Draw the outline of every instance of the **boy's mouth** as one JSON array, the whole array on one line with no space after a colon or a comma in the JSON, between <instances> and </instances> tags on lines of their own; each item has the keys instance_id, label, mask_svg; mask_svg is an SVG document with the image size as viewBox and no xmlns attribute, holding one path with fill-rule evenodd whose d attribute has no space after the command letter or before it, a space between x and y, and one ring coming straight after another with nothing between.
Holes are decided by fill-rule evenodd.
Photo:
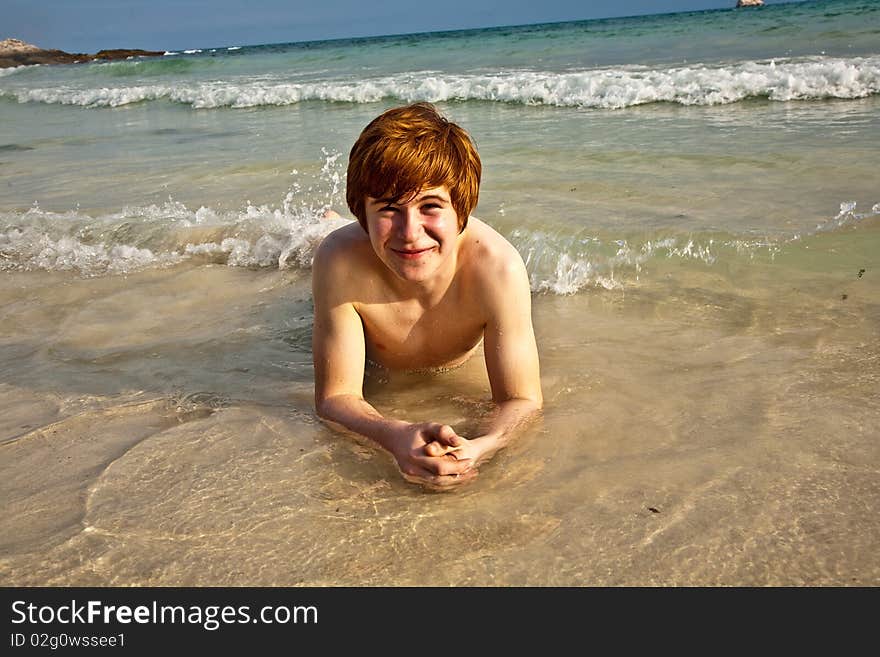
<instances>
[{"instance_id":1,"label":"boy's mouth","mask_svg":"<svg viewBox=\"0 0 880 657\"><path fill-rule=\"evenodd\" d=\"M391 248L391 250L400 257L407 260L417 259L421 257L434 249L434 246L421 249L399 249Z\"/></svg>"}]
</instances>

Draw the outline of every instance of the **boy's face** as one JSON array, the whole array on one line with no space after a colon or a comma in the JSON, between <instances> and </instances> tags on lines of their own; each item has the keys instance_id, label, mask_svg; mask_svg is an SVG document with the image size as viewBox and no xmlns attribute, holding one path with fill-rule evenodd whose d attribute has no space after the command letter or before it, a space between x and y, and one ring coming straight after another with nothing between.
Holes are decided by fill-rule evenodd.
<instances>
[{"instance_id":1,"label":"boy's face","mask_svg":"<svg viewBox=\"0 0 880 657\"><path fill-rule=\"evenodd\" d=\"M459 231L458 217L452 205L449 190L444 186L435 188L422 189L410 199L404 199L395 203L388 199L378 199L368 196L365 203L366 223L373 250L383 263L400 278L414 283L428 280L448 263L458 241Z\"/></svg>"}]
</instances>

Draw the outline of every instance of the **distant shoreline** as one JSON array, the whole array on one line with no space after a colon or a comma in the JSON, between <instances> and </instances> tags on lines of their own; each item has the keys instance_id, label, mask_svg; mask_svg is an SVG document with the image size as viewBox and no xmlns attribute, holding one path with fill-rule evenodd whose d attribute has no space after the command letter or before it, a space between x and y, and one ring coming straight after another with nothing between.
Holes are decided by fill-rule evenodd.
<instances>
[{"instance_id":1,"label":"distant shoreline","mask_svg":"<svg viewBox=\"0 0 880 657\"><path fill-rule=\"evenodd\" d=\"M6 39L0 42L0 68L4 68L40 64L67 64L82 63L94 61L104 61L121 60L136 57L148 57L163 56L165 51L151 51L136 49L118 49L102 50L94 54L76 53L70 53L56 49L44 49L17 39Z\"/></svg>"}]
</instances>

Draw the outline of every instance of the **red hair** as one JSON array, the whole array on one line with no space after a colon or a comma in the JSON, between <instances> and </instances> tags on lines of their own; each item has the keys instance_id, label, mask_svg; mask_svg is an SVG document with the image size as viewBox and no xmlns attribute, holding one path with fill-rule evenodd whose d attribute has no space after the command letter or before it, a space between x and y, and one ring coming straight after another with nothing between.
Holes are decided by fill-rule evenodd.
<instances>
[{"instance_id":1,"label":"red hair","mask_svg":"<svg viewBox=\"0 0 880 657\"><path fill-rule=\"evenodd\" d=\"M432 104L422 102L388 110L376 118L364 129L351 149L347 172L347 188L346 199L350 209L366 231L366 197L389 199L398 202L413 198L421 189L444 186L449 190L451 202L458 218L459 232L464 231L469 215L477 204L481 174L481 162L474 143L466 131L443 117Z\"/></svg>"}]
</instances>

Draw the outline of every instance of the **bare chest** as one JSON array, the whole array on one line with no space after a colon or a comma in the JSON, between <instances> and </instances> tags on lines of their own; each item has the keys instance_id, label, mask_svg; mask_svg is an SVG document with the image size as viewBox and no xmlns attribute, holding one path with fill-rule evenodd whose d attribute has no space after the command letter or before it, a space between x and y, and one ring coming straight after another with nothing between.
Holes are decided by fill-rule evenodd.
<instances>
[{"instance_id":1,"label":"bare chest","mask_svg":"<svg viewBox=\"0 0 880 657\"><path fill-rule=\"evenodd\" d=\"M470 308L460 306L454 309L450 303L426 309L415 303L362 304L358 309L364 328L367 358L388 368L406 370L457 365L469 356L482 339L485 323L482 314Z\"/></svg>"}]
</instances>

